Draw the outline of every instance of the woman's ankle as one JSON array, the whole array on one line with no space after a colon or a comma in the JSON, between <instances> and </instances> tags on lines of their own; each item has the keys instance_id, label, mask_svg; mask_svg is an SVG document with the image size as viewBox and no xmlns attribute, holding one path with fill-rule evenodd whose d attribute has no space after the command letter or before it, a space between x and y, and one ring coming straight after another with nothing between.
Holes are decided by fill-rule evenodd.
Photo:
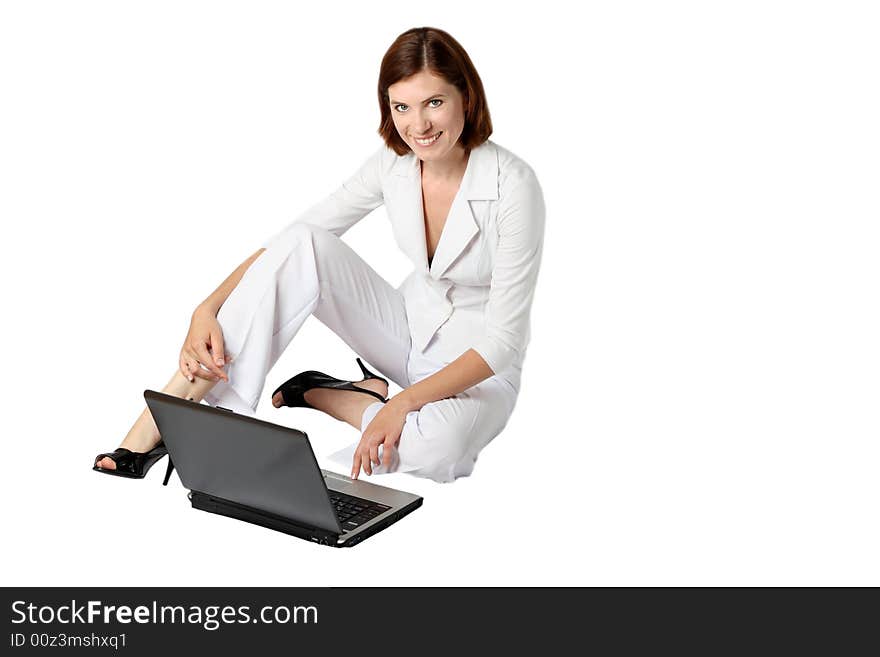
<instances>
[{"instance_id":1,"label":"woman's ankle","mask_svg":"<svg viewBox=\"0 0 880 657\"><path fill-rule=\"evenodd\" d=\"M120 446L135 452L144 452L148 451L154 447L161 441L161 437L153 419L148 409L145 409L129 431Z\"/></svg>"}]
</instances>

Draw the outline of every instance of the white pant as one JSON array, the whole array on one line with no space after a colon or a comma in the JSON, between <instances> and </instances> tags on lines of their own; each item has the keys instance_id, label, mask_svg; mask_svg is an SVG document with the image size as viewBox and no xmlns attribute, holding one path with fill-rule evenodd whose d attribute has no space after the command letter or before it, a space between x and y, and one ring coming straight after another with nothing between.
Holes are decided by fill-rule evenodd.
<instances>
[{"instance_id":1,"label":"white pant","mask_svg":"<svg viewBox=\"0 0 880 657\"><path fill-rule=\"evenodd\" d=\"M297 224L273 241L249 268L218 313L227 351L235 360L225 368L230 382L219 381L205 397L208 404L222 406L243 414L254 415L268 373L309 315L313 315L342 338L361 358L403 389L410 386L448 365L430 360L411 345L404 297L336 235L324 229L303 223ZM453 397L432 402L408 414L390 467L374 466L373 473L405 472L443 482L471 474L479 452L504 428L516 403L517 391L508 383L494 376ZM364 411L361 424L362 433L384 404L377 401ZM355 444L334 456L350 468Z\"/></svg>"}]
</instances>

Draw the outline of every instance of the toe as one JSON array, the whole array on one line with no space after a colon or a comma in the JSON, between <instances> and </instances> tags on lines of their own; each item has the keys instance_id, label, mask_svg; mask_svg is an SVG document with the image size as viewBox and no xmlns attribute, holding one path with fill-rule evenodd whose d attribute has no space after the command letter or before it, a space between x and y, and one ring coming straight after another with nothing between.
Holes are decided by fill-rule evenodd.
<instances>
[{"instance_id":1,"label":"toe","mask_svg":"<svg viewBox=\"0 0 880 657\"><path fill-rule=\"evenodd\" d=\"M272 401L274 407L278 408L282 406L283 404L283 398L282 394L279 392L273 396Z\"/></svg>"},{"instance_id":2,"label":"toe","mask_svg":"<svg viewBox=\"0 0 880 657\"><path fill-rule=\"evenodd\" d=\"M97 466L103 469L114 470L115 468L115 462L108 457L104 457L98 462Z\"/></svg>"}]
</instances>

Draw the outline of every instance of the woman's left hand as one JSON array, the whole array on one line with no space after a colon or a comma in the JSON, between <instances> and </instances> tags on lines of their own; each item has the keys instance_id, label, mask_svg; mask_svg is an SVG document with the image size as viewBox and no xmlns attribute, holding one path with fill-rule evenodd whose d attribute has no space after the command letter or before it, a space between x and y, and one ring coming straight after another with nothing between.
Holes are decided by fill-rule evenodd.
<instances>
[{"instance_id":1,"label":"woman's left hand","mask_svg":"<svg viewBox=\"0 0 880 657\"><path fill-rule=\"evenodd\" d=\"M380 464L378 453L379 445L383 445L383 456L382 461L386 467L390 466L393 449L399 441L405 422L408 410L392 398L386 403L369 424L363 434L359 444L355 450L352 468L351 479L357 479L362 467L368 475L372 475L372 466Z\"/></svg>"}]
</instances>

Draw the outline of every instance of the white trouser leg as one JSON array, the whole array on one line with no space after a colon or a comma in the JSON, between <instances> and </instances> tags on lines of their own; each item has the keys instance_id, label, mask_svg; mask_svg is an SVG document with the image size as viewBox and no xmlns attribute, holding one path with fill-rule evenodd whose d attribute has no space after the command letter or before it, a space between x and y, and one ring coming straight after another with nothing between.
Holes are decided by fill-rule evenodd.
<instances>
[{"instance_id":1,"label":"white trouser leg","mask_svg":"<svg viewBox=\"0 0 880 657\"><path fill-rule=\"evenodd\" d=\"M371 467L374 475L405 472L439 482L450 482L459 477L471 475L479 453L506 425L516 403L516 395L508 384L494 376L453 397L432 402L407 415L398 446L392 454L390 466L381 465ZM351 469L357 442L330 456L334 461ZM362 434L383 406L379 401L366 408L362 420ZM381 446L378 454L381 461L383 450Z\"/></svg>"},{"instance_id":2,"label":"white trouser leg","mask_svg":"<svg viewBox=\"0 0 880 657\"><path fill-rule=\"evenodd\" d=\"M248 269L218 313L227 351L235 358L227 368L230 383L218 382L205 398L209 404L223 406L239 413L253 415L259 402L266 376L308 317L313 314L339 336L378 371L401 387L408 387L407 362L411 344L403 296L339 238L326 230L306 224L296 224L272 242Z\"/></svg>"},{"instance_id":3,"label":"white trouser leg","mask_svg":"<svg viewBox=\"0 0 880 657\"><path fill-rule=\"evenodd\" d=\"M243 414L254 415L268 373L309 315L313 314L378 371L404 389L412 384L409 369L420 379L448 364L434 363L412 351L404 297L339 238L324 229L298 223L277 238L250 267L218 313L227 351L235 359L226 367L230 382L219 381L205 397L209 404L222 406ZM390 468L374 467L373 473L404 472L446 482L471 473L480 450L502 431L515 405L516 392L503 380L493 377L453 397L436 401L408 414ZM355 444L331 457L350 469ZM361 433L382 407L378 401L364 410Z\"/></svg>"}]
</instances>

